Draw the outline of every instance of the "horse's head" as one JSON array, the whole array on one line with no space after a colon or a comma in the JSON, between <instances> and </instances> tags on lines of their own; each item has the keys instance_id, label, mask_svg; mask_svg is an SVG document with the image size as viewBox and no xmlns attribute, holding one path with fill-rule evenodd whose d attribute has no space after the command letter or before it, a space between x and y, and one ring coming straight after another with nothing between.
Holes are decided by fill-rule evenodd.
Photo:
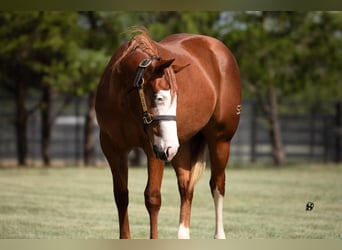
<instances>
[{"instance_id":1,"label":"horse's head","mask_svg":"<svg viewBox=\"0 0 342 250\"><path fill-rule=\"evenodd\" d=\"M147 133L151 142L152 142L154 154L158 158L165 161L171 161L178 151L179 145L177 130L177 92L175 74L185 67L178 67L173 65L174 59L165 60L158 57L150 57L141 60L137 70L133 84L133 88L138 90L139 94L140 110L143 111L142 120L142 125Z\"/></svg>"}]
</instances>

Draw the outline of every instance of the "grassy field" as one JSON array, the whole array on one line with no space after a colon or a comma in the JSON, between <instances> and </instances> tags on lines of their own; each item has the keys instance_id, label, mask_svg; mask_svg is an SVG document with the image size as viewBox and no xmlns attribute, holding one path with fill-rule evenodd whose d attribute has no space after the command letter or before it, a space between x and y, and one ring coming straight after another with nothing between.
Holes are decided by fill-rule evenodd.
<instances>
[{"instance_id":1,"label":"grassy field","mask_svg":"<svg viewBox=\"0 0 342 250\"><path fill-rule=\"evenodd\" d=\"M224 222L227 239L298 239L310 239L314 238L339 239L342 235L342 166L297 166L280 169L254 168L228 169L226 193L224 208ZM113 201L111 176L108 168L60 168L0 169L0 238L90 239L118 238L117 213ZM209 189L209 171L207 171L196 186L192 214L191 237L197 239L211 239L214 231L214 217L213 204ZM148 218L143 199L143 192L146 181L146 168L131 168L129 177L130 193L130 205L129 209L132 235L135 238L148 238L149 233ZM159 220L160 238L175 238L177 234L179 203L175 174L171 168L165 170L162 192L163 202ZM312 211L306 211L306 204L310 200L316 205Z\"/></svg>"}]
</instances>

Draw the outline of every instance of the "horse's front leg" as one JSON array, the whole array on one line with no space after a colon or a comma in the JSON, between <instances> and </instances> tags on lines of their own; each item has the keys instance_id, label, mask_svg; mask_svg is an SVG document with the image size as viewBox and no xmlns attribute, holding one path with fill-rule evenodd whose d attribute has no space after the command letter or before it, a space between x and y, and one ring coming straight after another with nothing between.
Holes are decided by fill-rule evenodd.
<instances>
[{"instance_id":1,"label":"horse's front leg","mask_svg":"<svg viewBox=\"0 0 342 250\"><path fill-rule=\"evenodd\" d=\"M148 158L148 179L144 194L145 196L145 205L149 214L150 222L150 239L158 239L158 216L161 205L161 192L160 192L163 174L164 166L164 162L160 161L153 156L151 154Z\"/></svg>"},{"instance_id":2,"label":"horse's front leg","mask_svg":"<svg viewBox=\"0 0 342 250\"><path fill-rule=\"evenodd\" d=\"M130 231L128 215L129 191L128 193L128 154L126 151L118 150L107 135L101 132L100 133L100 141L102 149L106 157L111 169L113 180L113 187L114 197L118 212L119 222L120 239L131 239Z\"/></svg>"}]
</instances>

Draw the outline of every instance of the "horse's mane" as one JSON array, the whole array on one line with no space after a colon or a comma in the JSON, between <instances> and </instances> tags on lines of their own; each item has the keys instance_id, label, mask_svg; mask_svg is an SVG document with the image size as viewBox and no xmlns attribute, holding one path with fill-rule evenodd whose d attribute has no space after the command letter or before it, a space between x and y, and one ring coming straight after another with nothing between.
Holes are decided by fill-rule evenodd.
<instances>
[{"instance_id":1,"label":"horse's mane","mask_svg":"<svg viewBox=\"0 0 342 250\"><path fill-rule=\"evenodd\" d=\"M140 49L151 57L154 56L158 57L158 50L154 44L154 42L151 38L147 29L143 27L131 27L128 32L135 36L131 39L130 43L130 47L131 46L133 50Z\"/></svg>"},{"instance_id":2,"label":"horse's mane","mask_svg":"<svg viewBox=\"0 0 342 250\"><path fill-rule=\"evenodd\" d=\"M113 67L114 67L120 63L122 59L126 57L129 54L139 49L151 57L155 56L159 58L158 50L154 44L154 42L151 38L147 29L143 27L131 27L124 33L132 37L128 43L126 49L116 61Z\"/></svg>"}]
</instances>

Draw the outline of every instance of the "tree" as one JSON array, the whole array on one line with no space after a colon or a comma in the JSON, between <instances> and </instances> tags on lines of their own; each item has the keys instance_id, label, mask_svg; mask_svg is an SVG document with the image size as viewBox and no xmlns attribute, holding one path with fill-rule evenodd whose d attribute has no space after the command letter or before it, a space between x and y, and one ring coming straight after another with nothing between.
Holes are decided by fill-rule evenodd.
<instances>
[{"instance_id":1,"label":"tree","mask_svg":"<svg viewBox=\"0 0 342 250\"><path fill-rule=\"evenodd\" d=\"M297 38L295 42L297 50L296 61L299 65L299 71L302 77L300 77L302 90L298 92L299 98L304 98L310 101L314 101L318 103L314 108L326 108L324 104L328 101L342 99L342 90L340 82L341 77L342 57L342 12L308 12L304 21L297 29Z\"/></svg>"},{"instance_id":2,"label":"tree","mask_svg":"<svg viewBox=\"0 0 342 250\"><path fill-rule=\"evenodd\" d=\"M215 11L165 11L163 12L146 12L138 13L138 19L140 24L148 28L149 32L156 41L158 41L169 35L176 33L189 33L215 36L215 25L219 18L219 12Z\"/></svg>"},{"instance_id":3,"label":"tree","mask_svg":"<svg viewBox=\"0 0 342 250\"><path fill-rule=\"evenodd\" d=\"M27 121L29 114L33 111L28 109L26 101L29 87L33 86L34 82L41 81L41 75L32 69L36 66L35 65L32 59L34 55L30 49L31 43L34 38L34 33L30 31L38 24L38 13L27 13L20 15L13 13L6 13L4 12L0 14L0 39L1 43L0 56L0 82L3 88L7 89L15 97L16 107L16 117L15 121L16 133L16 138L18 161L18 165L26 165L27 155L27 136L26 132L27 128Z\"/></svg>"},{"instance_id":4,"label":"tree","mask_svg":"<svg viewBox=\"0 0 342 250\"><path fill-rule=\"evenodd\" d=\"M17 134L18 161L19 165L26 165L27 149L27 143L26 128L28 115L38 108L41 110L41 145L42 157L46 166L50 164L49 144L51 135L51 128L58 113L51 115L52 96L54 91L65 89L71 86L76 73L71 65L74 59L71 55L77 55L77 38L80 38L81 31L77 23L77 13L59 12L7 12L1 14L0 19L1 24L0 37L2 44L2 48L0 53L1 73L1 83L16 96L17 116L16 122ZM41 100L30 112L26 106L27 93L29 89L34 89L37 93L41 93Z\"/></svg>"},{"instance_id":5,"label":"tree","mask_svg":"<svg viewBox=\"0 0 342 250\"><path fill-rule=\"evenodd\" d=\"M251 95L257 98L267 120L273 151L274 163L279 166L285 162L285 156L278 116L278 106L279 98L293 97L308 98L314 87L317 98L323 98L323 93L328 92L332 95L336 89L336 81L340 72L336 69L341 67L341 18L338 14L322 12L308 12L304 13L294 12L246 12L242 13L226 13L226 22L221 22L222 39L232 48L239 62L243 82Z\"/></svg>"},{"instance_id":6,"label":"tree","mask_svg":"<svg viewBox=\"0 0 342 250\"><path fill-rule=\"evenodd\" d=\"M287 56L290 49L286 39L289 31L284 22L275 12L258 12L258 13L248 14L243 13L234 17L242 23L235 30L231 30L224 39L232 48L239 62L242 77L244 84L248 86L250 91L254 92L264 113L267 117L269 132L272 144L274 161L276 165L283 165L285 156L278 120L278 91L276 87L285 79L289 78L293 68L289 68L291 58Z\"/></svg>"},{"instance_id":7,"label":"tree","mask_svg":"<svg viewBox=\"0 0 342 250\"><path fill-rule=\"evenodd\" d=\"M40 83L42 95L40 107L41 113L41 119L42 123L41 128L41 146L43 162L45 166L49 166L51 162L50 149L51 131L55 120L61 111L57 111L54 115L51 111L53 93L56 91L61 92L69 87L72 91L73 89L72 85L75 83L76 73L75 69L71 67L76 57L79 50L77 43L82 36L77 37L76 34L81 35L81 31L77 23L78 18L77 13L59 12L41 12L41 25L37 27L40 37L36 40L34 48L42 54L40 60L45 63L37 69L43 77L41 83Z\"/></svg>"}]
</instances>

